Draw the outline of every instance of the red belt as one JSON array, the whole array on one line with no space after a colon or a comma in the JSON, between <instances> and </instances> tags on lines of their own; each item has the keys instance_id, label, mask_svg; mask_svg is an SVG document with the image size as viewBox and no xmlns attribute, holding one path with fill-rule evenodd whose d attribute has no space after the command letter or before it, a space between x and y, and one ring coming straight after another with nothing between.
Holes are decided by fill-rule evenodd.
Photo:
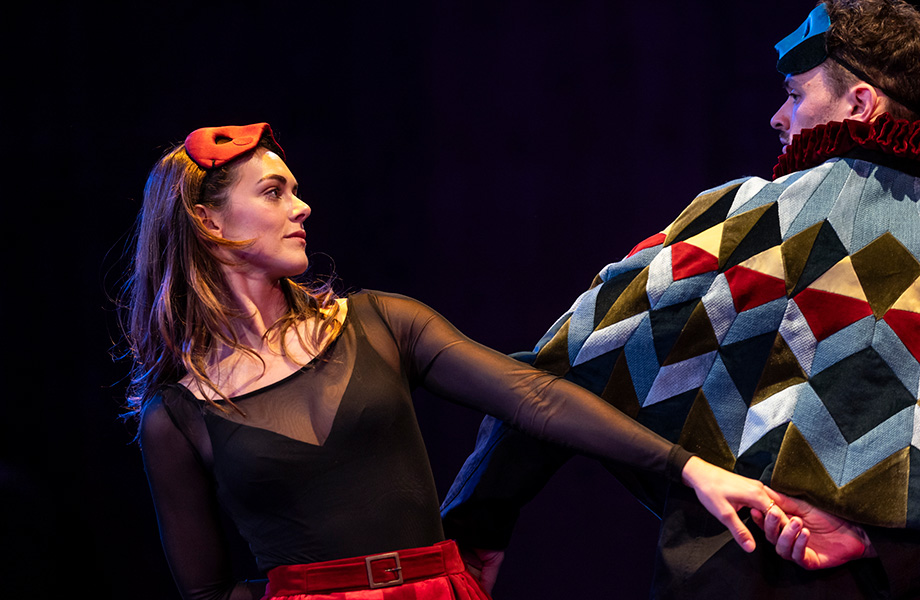
<instances>
[{"instance_id":1,"label":"red belt","mask_svg":"<svg viewBox=\"0 0 920 600\"><path fill-rule=\"evenodd\" d=\"M267 595L279 596L379 588L399 585L405 582L463 572L465 568L455 543L449 540L429 547L409 549L374 555L301 565L285 565L271 569L268 573L269 583Z\"/></svg>"}]
</instances>

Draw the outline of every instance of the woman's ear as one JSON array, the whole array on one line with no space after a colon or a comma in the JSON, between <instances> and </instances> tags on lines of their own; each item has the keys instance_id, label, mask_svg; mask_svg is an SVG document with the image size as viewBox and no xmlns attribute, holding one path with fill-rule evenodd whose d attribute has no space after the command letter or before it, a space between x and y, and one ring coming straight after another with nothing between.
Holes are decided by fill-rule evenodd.
<instances>
[{"instance_id":1,"label":"woman's ear","mask_svg":"<svg viewBox=\"0 0 920 600\"><path fill-rule=\"evenodd\" d=\"M214 209L201 204L195 204L194 209L195 215L206 231L211 234L218 237L222 237L221 230L219 213Z\"/></svg>"}]
</instances>

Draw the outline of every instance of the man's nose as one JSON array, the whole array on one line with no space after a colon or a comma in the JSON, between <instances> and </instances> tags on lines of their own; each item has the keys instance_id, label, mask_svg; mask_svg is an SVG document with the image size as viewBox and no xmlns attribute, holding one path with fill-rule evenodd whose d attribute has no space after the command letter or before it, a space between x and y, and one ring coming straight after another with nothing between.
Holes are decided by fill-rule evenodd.
<instances>
[{"instance_id":1,"label":"man's nose","mask_svg":"<svg viewBox=\"0 0 920 600\"><path fill-rule=\"evenodd\" d=\"M787 99L775 114L771 117L771 127L780 131L787 131L790 125L789 112L788 108L792 98L787 98Z\"/></svg>"}]
</instances>

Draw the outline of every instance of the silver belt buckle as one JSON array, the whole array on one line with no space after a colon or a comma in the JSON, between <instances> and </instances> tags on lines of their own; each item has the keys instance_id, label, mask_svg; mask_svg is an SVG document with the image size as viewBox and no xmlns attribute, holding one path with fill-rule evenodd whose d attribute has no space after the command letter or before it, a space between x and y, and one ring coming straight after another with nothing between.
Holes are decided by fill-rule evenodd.
<instances>
[{"instance_id":1,"label":"silver belt buckle","mask_svg":"<svg viewBox=\"0 0 920 600\"><path fill-rule=\"evenodd\" d=\"M368 584L371 589L400 585L404 582L402 572L400 560L399 556L397 552L389 552L391 553L378 554L365 557ZM385 572L396 572L397 578L391 581L379 582L374 581L374 577L372 571L372 563L376 561L386 559L395 559L395 567L389 569L385 569Z\"/></svg>"}]
</instances>

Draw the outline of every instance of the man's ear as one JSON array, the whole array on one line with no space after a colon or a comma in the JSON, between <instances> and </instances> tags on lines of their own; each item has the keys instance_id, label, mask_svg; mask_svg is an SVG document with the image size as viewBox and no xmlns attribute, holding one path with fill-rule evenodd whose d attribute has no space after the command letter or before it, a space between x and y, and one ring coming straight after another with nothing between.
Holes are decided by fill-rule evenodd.
<instances>
[{"instance_id":1,"label":"man's ear","mask_svg":"<svg viewBox=\"0 0 920 600\"><path fill-rule=\"evenodd\" d=\"M885 111L884 102L883 98L873 86L867 83L860 81L850 89L847 96L847 100L850 106L850 119L865 122L870 122Z\"/></svg>"},{"instance_id":2,"label":"man's ear","mask_svg":"<svg viewBox=\"0 0 920 600\"><path fill-rule=\"evenodd\" d=\"M199 221L207 232L218 237L222 237L220 222L221 222L219 212L212 208L201 204L194 205L194 212Z\"/></svg>"}]
</instances>

